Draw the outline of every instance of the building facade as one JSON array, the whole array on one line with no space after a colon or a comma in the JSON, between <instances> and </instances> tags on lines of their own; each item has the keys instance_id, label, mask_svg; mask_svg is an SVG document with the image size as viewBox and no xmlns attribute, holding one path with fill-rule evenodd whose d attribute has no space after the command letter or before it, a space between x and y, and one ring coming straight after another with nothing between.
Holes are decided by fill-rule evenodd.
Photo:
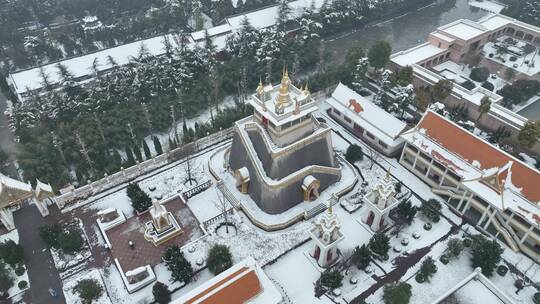
<instances>
[{"instance_id":1,"label":"building facade","mask_svg":"<svg viewBox=\"0 0 540 304\"><path fill-rule=\"evenodd\" d=\"M331 108L326 112L339 123L365 142L372 147L387 156L393 156L399 153L404 144L404 140L399 135L406 129L406 124L385 111L367 99L341 83L336 88L331 97L325 101Z\"/></svg>"},{"instance_id":2,"label":"building facade","mask_svg":"<svg viewBox=\"0 0 540 304\"><path fill-rule=\"evenodd\" d=\"M540 201L540 172L434 112L428 110L416 127L402 134L406 142L400 158L400 163L432 187L432 191L444 198L452 209L466 218L479 229L505 243L514 251L521 251L535 260L540 256L540 209L538 205Z\"/></svg>"}]
</instances>

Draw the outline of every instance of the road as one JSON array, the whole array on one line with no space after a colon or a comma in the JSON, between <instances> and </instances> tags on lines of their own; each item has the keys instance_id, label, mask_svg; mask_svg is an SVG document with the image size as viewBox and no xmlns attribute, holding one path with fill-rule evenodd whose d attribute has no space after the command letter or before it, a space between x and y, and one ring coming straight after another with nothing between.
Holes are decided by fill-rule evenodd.
<instances>
[{"instance_id":1,"label":"road","mask_svg":"<svg viewBox=\"0 0 540 304\"><path fill-rule=\"evenodd\" d=\"M39 227L44 224L44 220L36 207L32 206L26 205L14 213L15 223L19 234L20 244L24 247L29 279L31 288L30 289L33 304L64 304L65 301L62 290L62 283L53 262L51 254L46 245L39 235ZM49 288L53 288L57 292L58 296L54 299L49 293Z\"/></svg>"}]
</instances>

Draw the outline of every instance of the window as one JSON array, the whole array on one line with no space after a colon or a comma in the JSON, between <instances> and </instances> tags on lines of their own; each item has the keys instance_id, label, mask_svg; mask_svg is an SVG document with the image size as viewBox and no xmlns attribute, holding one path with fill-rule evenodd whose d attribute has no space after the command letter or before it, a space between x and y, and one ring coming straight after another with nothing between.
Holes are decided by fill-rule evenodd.
<instances>
[{"instance_id":1,"label":"window","mask_svg":"<svg viewBox=\"0 0 540 304\"><path fill-rule=\"evenodd\" d=\"M366 132L366 134L369 138L374 139L375 139L375 136L369 132Z\"/></svg>"},{"instance_id":2,"label":"window","mask_svg":"<svg viewBox=\"0 0 540 304\"><path fill-rule=\"evenodd\" d=\"M355 123L354 126L354 130L358 132L359 134L363 134L364 130L364 129Z\"/></svg>"},{"instance_id":3,"label":"window","mask_svg":"<svg viewBox=\"0 0 540 304\"><path fill-rule=\"evenodd\" d=\"M351 123L352 121L348 116L344 116L344 118L346 122Z\"/></svg>"},{"instance_id":4,"label":"window","mask_svg":"<svg viewBox=\"0 0 540 304\"><path fill-rule=\"evenodd\" d=\"M378 142L380 146L384 149L386 149L388 147L387 144L386 145L383 141L379 140Z\"/></svg>"},{"instance_id":5,"label":"window","mask_svg":"<svg viewBox=\"0 0 540 304\"><path fill-rule=\"evenodd\" d=\"M337 115L339 116L342 114L335 108L333 108L333 112Z\"/></svg>"},{"instance_id":6,"label":"window","mask_svg":"<svg viewBox=\"0 0 540 304\"><path fill-rule=\"evenodd\" d=\"M438 43L438 48L441 48L441 42Z\"/></svg>"}]
</instances>

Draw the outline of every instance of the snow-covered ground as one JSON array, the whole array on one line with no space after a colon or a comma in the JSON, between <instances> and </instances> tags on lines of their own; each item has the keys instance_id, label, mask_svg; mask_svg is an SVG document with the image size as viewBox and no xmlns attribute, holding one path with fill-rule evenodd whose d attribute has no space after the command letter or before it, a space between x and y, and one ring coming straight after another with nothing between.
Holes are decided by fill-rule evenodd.
<instances>
[{"instance_id":1,"label":"snow-covered ground","mask_svg":"<svg viewBox=\"0 0 540 304\"><path fill-rule=\"evenodd\" d=\"M78 294L74 289L80 280L85 279L92 279L96 280L103 289L103 291L100 297L91 303L98 304L112 304L112 303L109 297L100 273L96 268L87 272L81 272L73 276L68 279L64 280L63 285L63 290L66 301L67 304L79 304L83 303Z\"/></svg>"},{"instance_id":2,"label":"snow-covered ground","mask_svg":"<svg viewBox=\"0 0 540 304\"><path fill-rule=\"evenodd\" d=\"M433 69L439 72L439 73L447 79L454 81L459 84L461 84L468 80L473 82L478 87L482 86L482 83L470 79L471 68L468 66L463 64L459 64L452 61L446 61L443 63L433 67ZM503 79L497 75L493 74L494 75L490 75L486 81L494 85L493 92L496 92L508 83Z\"/></svg>"}]
</instances>

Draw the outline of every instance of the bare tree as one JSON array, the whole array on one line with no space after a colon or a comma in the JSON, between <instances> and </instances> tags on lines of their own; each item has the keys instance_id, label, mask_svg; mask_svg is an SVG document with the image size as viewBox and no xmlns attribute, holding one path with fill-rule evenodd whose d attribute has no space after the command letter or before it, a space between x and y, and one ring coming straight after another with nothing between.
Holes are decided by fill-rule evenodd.
<instances>
[{"instance_id":1,"label":"bare tree","mask_svg":"<svg viewBox=\"0 0 540 304\"><path fill-rule=\"evenodd\" d=\"M220 212L220 214L223 214L224 223L226 230L227 235L229 232L229 224L228 215L230 211L231 207L230 203L228 201L220 191L216 188L216 192L218 200L214 202L216 206Z\"/></svg>"},{"instance_id":2,"label":"bare tree","mask_svg":"<svg viewBox=\"0 0 540 304\"><path fill-rule=\"evenodd\" d=\"M189 184L189 186L193 186L194 182L196 185L197 181L197 176L200 168L199 167L195 162L192 155L193 153L193 145L185 145L184 148L185 156L185 160L183 165L184 167L184 174L185 172L184 183L185 185Z\"/></svg>"}]
</instances>

